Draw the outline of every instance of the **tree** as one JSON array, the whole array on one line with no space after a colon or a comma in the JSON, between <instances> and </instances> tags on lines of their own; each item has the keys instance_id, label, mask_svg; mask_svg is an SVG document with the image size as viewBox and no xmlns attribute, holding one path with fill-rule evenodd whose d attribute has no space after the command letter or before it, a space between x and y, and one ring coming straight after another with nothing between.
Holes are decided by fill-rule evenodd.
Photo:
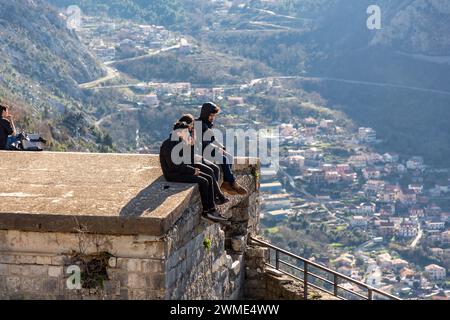
<instances>
[{"instance_id":1,"label":"tree","mask_svg":"<svg viewBox=\"0 0 450 320\"><path fill-rule=\"evenodd\" d=\"M104 145L112 148L113 146L113 140L109 134L108 132L104 137L103 140L102 144Z\"/></svg>"}]
</instances>

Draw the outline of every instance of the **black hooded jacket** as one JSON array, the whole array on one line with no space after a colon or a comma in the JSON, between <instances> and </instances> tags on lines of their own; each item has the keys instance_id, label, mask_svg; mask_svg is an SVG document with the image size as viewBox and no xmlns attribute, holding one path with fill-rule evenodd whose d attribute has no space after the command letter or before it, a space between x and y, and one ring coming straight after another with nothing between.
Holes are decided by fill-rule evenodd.
<instances>
[{"instance_id":1,"label":"black hooded jacket","mask_svg":"<svg viewBox=\"0 0 450 320\"><path fill-rule=\"evenodd\" d=\"M200 116L197 120L202 122L202 138L206 132L210 130L212 131L214 124L208 120L210 115L216 111L217 106L212 103L205 103L202 107ZM212 132L211 133L211 138L210 140L206 140L202 139L203 150L211 143L216 141L216 140Z\"/></svg>"},{"instance_id":2,"label":"black hooded jacket","mask_svg":"<svg viewBox=\"0 0 450 320\"><path fill-rule=\"evenodd\" d=\"M160 162L161 166L164 176L167 180L176 180L177 176L194 175L196 171L192 165L184 164L175 164L172 160L172 150L182 141L172 141L170 137L166 140L162 144L160 151Z\"/></svg>"},{"instance_id":3,"label":"black hooded jacket","mask_svg":"<svg viewBox=\"0 0 450 320\"><path fill-rule=\"evenodd\" d=\"M6 120L7 119L0 118L0 150L6 150L7 146L7 142L8 136L13 134L14 133L14 129L10 121Z\"/></svg>"}]
</instances>

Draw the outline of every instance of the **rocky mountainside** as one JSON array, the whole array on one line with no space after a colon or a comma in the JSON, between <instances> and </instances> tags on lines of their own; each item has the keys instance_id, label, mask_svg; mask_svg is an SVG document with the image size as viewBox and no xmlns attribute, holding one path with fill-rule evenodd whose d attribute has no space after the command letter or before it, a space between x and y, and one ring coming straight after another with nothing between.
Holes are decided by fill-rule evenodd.
<instances>
[{"instance_id":1,"label":"rocky mountainside","mask_svg":"<svg viewBox=\"0 0 450 320\"><path fill-rule=\"evenodd\" d=\"M366 26L367 15L366 8L374 2L369 0L353 1L338 0L333 8L328 8L317 22L317 29L306 36L307 52L314 53L314 58L309 60L309 73L325 78L355 80L352 83L326 80L310 89L315 90L361 125L374 127L384 141L383 147L410 155L419 154L435 165L448 165L450 128L444 119L450 118L450 93L447 85L450 78L450 0L426 0L376 1L381 9L382 30L369 30Z\"/></svg>"},{"instance_id":2,"label":"rocky mountainside","mask_svg":"<svg viewBox=\"0 0 450 320\"><path fill-rule=\"evenodd\" d=\"M370 45L381 45L390 46L395 49L410 53L439 56L449 55L450 51L450 39L447 34L450 30L450 1L446 0L414 0L412 1L389 1L389 3L398 3L392 12L388 12L386 24L382 31L376 34L371 40Z\"/></svg>"},{"instance_id":3,"label":"rocky mountainside","mask_svg":"<svg viewBox=\"0 0 450 320\"><path fill-rule=\"evenodd\" d=\"M62 8L66 8L71 5L78 5L84 14L93 15L101 13L110 17L119 18L117 17L143 22L151 22L155 24L174 27L180 25L184 22L183 7L179 0L166 0L162 1L158 0L76 0L48 0L49 3Z\"/></svg>"},{"instance_id":4,"label":"rocky mountainside","mask_svg":"<svg viewBox=\"0 0 450 320\"><path fill-rule=\"evenodd\" d=\"M41 0L20 0L16 1L0 0L0 98L13 104L19 128L29 131L41 131L52 143L52 148L78 148L81 141L77 141L77 136L81 137L86 148L95 148L95 141L101 138L101 133L92 129L92 121L86 112L86 108L91 98L86 96L79 88L78 84L96 79L104 74L103 68L81 43L75 33L67 28L66 19L45 1Z\"/></svg>"}]
</instances>

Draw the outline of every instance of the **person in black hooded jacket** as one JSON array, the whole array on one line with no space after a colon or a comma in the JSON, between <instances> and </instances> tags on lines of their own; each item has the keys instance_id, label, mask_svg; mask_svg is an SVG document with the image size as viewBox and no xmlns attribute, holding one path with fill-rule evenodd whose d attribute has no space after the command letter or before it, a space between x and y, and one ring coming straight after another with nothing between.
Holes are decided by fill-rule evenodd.
<instances>
[{"instance_id":1,"label":"person in black hooded jacket","mask_svg":"<svg viewBox=\"0 0 450 320\"><path fill-rule=\"evenodd\" d=\"M191 153L191 161L194 165L194 167L200 169L202 172L214 177L215 179L214 188L215 186L215 203L221 205L227 203L230 201L222 192L219 186L220 176L220 168L215 164L205 159L199 155L195 155L195 132L194 128L195 118L190 114L184 114L179 120L179 122L186 122L189 126L189 130L191 137L191 142L192 146Z\"/></svg>"},{"instance_id":2,"label":"person in black hooded jacket","mask_svg":"<svg viewBox=\"0 0 450 320\"><path fill-rule=\"evenodd\" d=\"M197 183L199 186L204 216L216 221L227 221L228 219L223 217L217 212L215 202L215 181L214 177L201 171L199 168L196 168L189 158L188 163L183 162L179 164L174 161L173 154L175 147L181 147L178 156L183 160L183 150L191 150L189 129L189 125L184 122L177 122L174 126L171 137L163 142L160 151L160 162L163 174L167 181L185 183Z\"/></svg>"},{"instance_id":3,"label":"person in black hooded jacket","mask_svg":"<svg viewBox=\"0 0 450 320\"><path fill-rule=\"evenodd\" d=\"M237 182L232 170L232 166L234 162L234 157L226 151L226 149L220 142L216 140L213 133L213 128L215 119L221 110L215 103L209 102L202 105L200 116L198 120L202 122L202 144L203 151L210 145L214 147L212 154L214 158L214 153L218 153L222 156L222 160L220 164L224 174L224 182L222 185L222 189L228 193L234 195L238 194L241 195L245 195L249 192ZM204 139L205 133L212 138L208 139Z\"/></svg>"},{"instance_id":4,"label":"person in black hooded jacket","mask_svg":"<svg viewBox=\"0 0 450 320\"><path fill-rule=\"evenodd\" d=\"M9 114L9 107L5 105L1 104L0 107L0 150L6 150L7 146L8 136L14 135L16 134L16 130L15 128L13 119L11 114Z\"/></svg>"}]
</instances>

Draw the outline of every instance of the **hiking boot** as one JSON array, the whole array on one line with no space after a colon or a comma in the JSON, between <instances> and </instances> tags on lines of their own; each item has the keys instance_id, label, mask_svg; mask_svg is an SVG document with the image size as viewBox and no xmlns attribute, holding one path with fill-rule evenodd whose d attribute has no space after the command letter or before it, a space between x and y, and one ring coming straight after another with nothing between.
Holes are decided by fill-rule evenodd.
<instances>
[{"instance_id":1,"label":"hiking boot","mask_svg":"<svg viewBox=\"0 0 450 320\"><path fill-rule=\"evenodd\" d=\"M223 182L221 189L225 192L231 195L238 195L238 192L233 188L231 183L227 182Z\"/></svg>"},{"instance_id":2,"label":"hiking boot","mask_svg":"<svg viewBox=\"0 0 450 320\"><path fill-rule=\"evenodd\" d=\"M243 195L247 195L248 193L248 191L246 189L236 182L234 182L231 186L234 191L238 193L236 194Z\"/></svg>"},{"instance_id":3,"label":"hiking boot","mask_svg":"<svg viewBox=\"0 0 450 320\"><path fill-rule=\"evenodd\" d=\"M216 210L211 210L213 211L208 212L206 217L211 220L219 222L225 222L229 220L229 218L226 218L219 214Z\"/></svg>"}]
</instances>

